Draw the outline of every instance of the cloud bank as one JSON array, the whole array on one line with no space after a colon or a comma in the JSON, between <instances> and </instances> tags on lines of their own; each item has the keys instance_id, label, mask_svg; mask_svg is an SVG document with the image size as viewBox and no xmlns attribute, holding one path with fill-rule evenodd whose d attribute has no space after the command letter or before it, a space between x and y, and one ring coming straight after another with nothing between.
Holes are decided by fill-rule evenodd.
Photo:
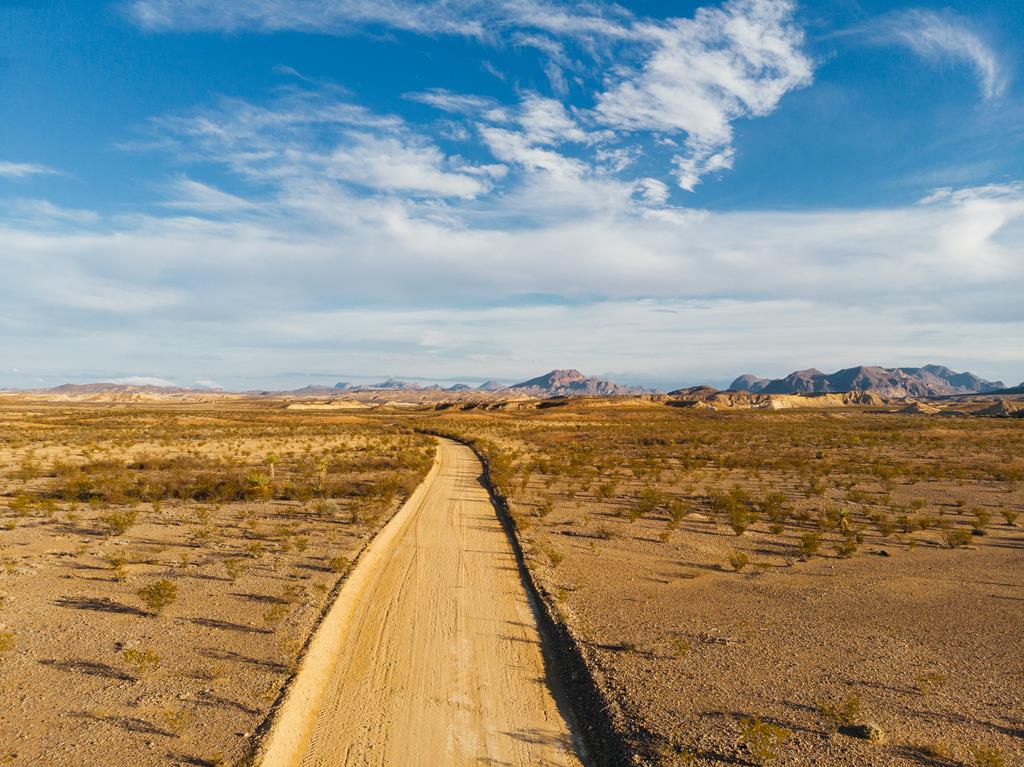
<instances>
[{"instance_id":1,"label":"cloud bank","mask_svg":"<svg viewBox=\"0 0 1024 767\"><path fill-rule=\"evenodd\" d=\"M519 377L566 364L643 380L726 381L747 369L774 376L807 365L947 363L1010 379L1023 361L1024 187L1013 183L931 191L916 203L871 209L713 212L689 207L686 193L743 160L736 146L736 122L768 116L815 76L794 4L788 0L732 0L685 18L644 19L611 5L527 1L429 3L137 0L125 8L147 31L298 31L349 35L371 26L528 47L543 58L550 93L520 88L509 101L436 87L404 93L405 99L430 108L425 122L373 110L339 87L296 81L262 101L228 98L153 118L126 151L163 153L175 167L158 204L125 215L62 208L44 200L20 199L0 220L5 277L0 286L0 354L19 370L52 375L53 359L93 377L267 383L289 368L295 379L381 373ZM1001 93L1002 70L986 68L984 50L950 32L949 17L917 13L889 19L888 32L922 55L971 64L985 93ZM0 175L24 179L42 167L0 162Z\"/></svg>"}]
</instances>

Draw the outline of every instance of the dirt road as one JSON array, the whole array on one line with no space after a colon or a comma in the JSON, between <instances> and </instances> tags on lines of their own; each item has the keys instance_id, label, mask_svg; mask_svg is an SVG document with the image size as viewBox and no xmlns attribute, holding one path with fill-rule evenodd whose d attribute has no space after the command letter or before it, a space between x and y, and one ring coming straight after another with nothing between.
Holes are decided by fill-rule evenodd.
<instances>
[{"instance_id":1,"label":"dirt road","mask_svg":"<svg viewBox=\"0 0 1024 767\"><path fill-rule=\"evenodd\" d=\"M536 620L519 577L512 550L480 479L482 466L469 447L441 439L434 467L422 485L363 555L314 641L293 690L267 740L264 765L423 767L498 765L580 765L568 727L546 679Z\"/></svg>"}]
</instances>

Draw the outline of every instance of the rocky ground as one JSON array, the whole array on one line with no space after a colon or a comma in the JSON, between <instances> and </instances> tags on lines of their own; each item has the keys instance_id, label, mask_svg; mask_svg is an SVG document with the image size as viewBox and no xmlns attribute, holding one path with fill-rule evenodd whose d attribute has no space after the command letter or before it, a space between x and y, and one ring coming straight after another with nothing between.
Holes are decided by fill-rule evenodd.
<instances>
[{"instance_id":1,"label":"rocky ground","mask_svg":"<svg viewBox=\"0 0 1024 767\"><path fill-rule=\"evenodd\" d=\"M352 421L280 414L264 408L113 408L18 405L1 410L3 493L0 497L0 695L0 765L98 765L241 764L318 616L353 558L430 466L433 441ZM197 492L196 477L208 474L226 498L162 498L164 491ZM186 471L162 470L161 459L185 459ZM151 501L136 498L137 481ZM82 484L83 475L97 480L91 487ZM103 497L117 488L122 497Z\"/></svg>"},{"instance_id":2,"label":"rocky ground","mask_svg":"<svg viewBox=\"0 0 1024 767\"><path fill-rule=\"evenodd\" d=\"M638 764L992 765L1024 763L1024 663L1020 641L1024 631L1024 497L1019 477L1021 433L1010 424L964 419L953 426L944 417L848 411L816 414L662 414L658 408L564 408L529 417L445 419L446 427L476 438L493 454L512 457L510 470L498 470L511 498L532 570L581 645ZM819 542L816 553L801 551L807 534Z\"/></svg>"}]
</instances>

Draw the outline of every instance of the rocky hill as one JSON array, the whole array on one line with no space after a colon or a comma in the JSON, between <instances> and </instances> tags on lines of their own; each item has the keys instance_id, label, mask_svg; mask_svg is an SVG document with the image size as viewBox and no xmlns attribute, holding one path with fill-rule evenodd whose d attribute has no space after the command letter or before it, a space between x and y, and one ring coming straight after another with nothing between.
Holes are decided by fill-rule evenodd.
<instances>
[{"instance_id":1,"label":"rocky hill","mask_svg":"<svg viewBox=\"0 0 1024 767\"><path fill-rule=\"evenodd\" d=\"M809 394L858 391L869 392L888 397L926 397L965 394L988 393L1004 388L1004 383L987 381L969 372L957 373L944 366L928 365L918 368L885 368L874 366L859 366L841 370L828 374L814 368L796 371L781 379L765 379L747 373L734 380L730 386L731 390L770 394Z\"/></svg>"},{"instance_id":2,"label":"rocky hill","mask_svg":"<svg viewBox=\"0 0 1024 767\"><path fill-rule=\"evenodd\" d=\"M507 390L531 396L612 396L633 395L646 393L646 390L636 387L622 386L610 380L586 376L575 369L568 370L553 370L541 376L507 387Z\"/></svg>"}]
</instances>

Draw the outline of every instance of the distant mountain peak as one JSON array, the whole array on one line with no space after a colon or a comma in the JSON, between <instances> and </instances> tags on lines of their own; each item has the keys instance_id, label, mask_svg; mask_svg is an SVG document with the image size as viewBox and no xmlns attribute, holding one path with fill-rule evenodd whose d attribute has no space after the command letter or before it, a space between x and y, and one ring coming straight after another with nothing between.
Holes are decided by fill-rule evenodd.
<instances>
[{"instance_id":1,"label":"distant mountain peak","mask_svg":"<svg viewBox=\"0 0 1024 767\"><path fill-rule=\"evenodd\" d=\"M507 389L532 394L539 394L549 396L613 396L645 393L644 389L620 385L610 380L586 376L576 369L555 369L545 374L511 386Z\"/></svg>"},{"instance_id":2,"label":"distant mountain peak","mask_svg":"<svg viewBox=\"0 0 1024 767\"><path fill-rule=\"evenodd\" d=\"M814 368L796 371L783 378L768 380L747 373L734 380L730 389L775 394L789 394L832 393L854 391L870 392L891 397L922 397L993 392L1004 387L1004 383L987 381L969 372L958 373L944 366L926 365L921 367L885 368L878 366L861 365L826 374Z\"/></svg>"}]
</instances>

